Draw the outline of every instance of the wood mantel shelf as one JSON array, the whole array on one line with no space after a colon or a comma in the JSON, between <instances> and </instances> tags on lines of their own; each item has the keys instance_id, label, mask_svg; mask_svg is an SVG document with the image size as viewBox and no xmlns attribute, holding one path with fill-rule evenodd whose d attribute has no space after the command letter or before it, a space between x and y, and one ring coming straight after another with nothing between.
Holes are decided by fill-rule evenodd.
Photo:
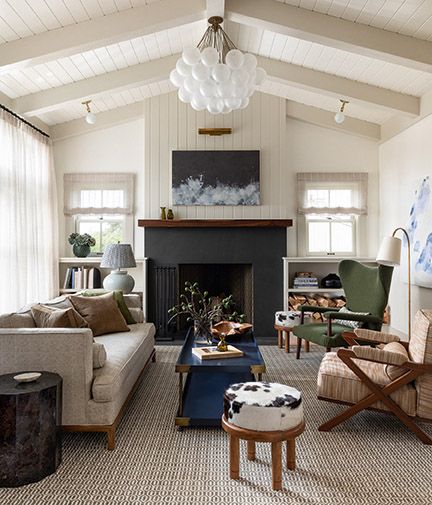
<instances>
[{"instance_id":1,"label":"wood mantel shelf","mask_svg":"<svg viewBox=\"0 0 432 505\"><path fill-rule=\"evenodd\" d=\"M237 228L241 227L254 228L283 228L292 226L292 219L177 219L171 220L149 219L138 219L138 226L150 228Z\"/></svg>"}]
</instances>

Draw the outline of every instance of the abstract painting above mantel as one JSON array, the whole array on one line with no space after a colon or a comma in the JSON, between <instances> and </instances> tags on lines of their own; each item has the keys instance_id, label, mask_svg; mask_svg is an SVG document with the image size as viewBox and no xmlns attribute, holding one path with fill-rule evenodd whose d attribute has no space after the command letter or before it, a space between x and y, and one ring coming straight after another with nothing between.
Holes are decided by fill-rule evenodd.
<instances>
[{"instance_id":1,"label":"abstract painting above mantel","mask_svg":"<svg viewBox=\"0 0 432 505\"><path fill-rule=\"evenodd\" d=\"M179 205L214 206L227 205L235 206L242 205L260 205L260 154L259 150L249 151L172 151L172 205Z\"/></svg>"},{"instance_id":2,"label":"abstract painting above mantel","mask_svg":"<svg viewBox=\"0 0 432 505\"><path fill-rule=\"evenodd\" d=\"M407 228L411 243L412 259L413 284L429 288L432 288L432 209L431 192L429 176L425 176L420 181L416 180L416 187L412 204L410 210L409 220ZM405 256L407 253L407 244L405 238L403 251ZM408 264L404 259L402 265ZM404 272L405 280L408 272Z\"/></svg>"}]
</instances>

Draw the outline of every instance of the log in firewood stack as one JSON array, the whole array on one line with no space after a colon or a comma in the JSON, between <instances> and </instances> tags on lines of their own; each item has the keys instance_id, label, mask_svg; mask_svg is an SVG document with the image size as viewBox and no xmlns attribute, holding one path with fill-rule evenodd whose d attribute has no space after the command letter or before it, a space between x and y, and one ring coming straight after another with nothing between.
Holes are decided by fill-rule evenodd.
<instances>
[{"instance_id":1,"label":"log in firewood stack","mask_svg":"<svg viewBox=\"0 0 432 505\"><path fill-rule=\"evenodd\" d=\"M320 294L310 295L294 294L289 295L289 310L298 311L301 305L306 305L324 307L328 308L330 312L332 308L340 308L345 306L346 302L345 298L341 296L332 298L333 297L324 296ZM314 312L312 316L315 322L323 322L324 320L322 316L319 312Z\"/></svg>"}]
</instances>

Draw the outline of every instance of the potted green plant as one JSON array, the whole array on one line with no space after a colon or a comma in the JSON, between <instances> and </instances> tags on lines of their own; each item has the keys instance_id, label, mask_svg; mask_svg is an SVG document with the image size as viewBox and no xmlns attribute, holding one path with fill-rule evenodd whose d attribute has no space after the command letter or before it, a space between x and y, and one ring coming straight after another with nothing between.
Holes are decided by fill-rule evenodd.
<instances>
[{"instance_id":1,"label":"potted green plant","mask_svg":"<svg viewBox=\"0 0 432 505\"><path fill-rule=\"evenodd\" d=\"M187 320L193 323L195 338L197 343L211 343L212 337L212 322L219 321L224 318L230 320L243 321L244 315L232 310L235 304L231 295L223 299L218 303L214 303L214 298L209 296L207 291L201 292L197 282L193 283L186 281L184 291L180 296L180 303L169 310L172 315L170 321L176 317L183 314L188 315Z\"/></svg>"},{"instance_id":2,"label":"potted green plant","mask_svg":"<svg viewBox=\"0 0 432 505\"><path fill-rule=\"evenodd\" d=\"M97 241L93 237L86 233L84 234L73 233L69 236L68 241L72 246L73 254L77 257L87 257L90 253L91 247L95 245Z\"/></svg>"}]
</instances>

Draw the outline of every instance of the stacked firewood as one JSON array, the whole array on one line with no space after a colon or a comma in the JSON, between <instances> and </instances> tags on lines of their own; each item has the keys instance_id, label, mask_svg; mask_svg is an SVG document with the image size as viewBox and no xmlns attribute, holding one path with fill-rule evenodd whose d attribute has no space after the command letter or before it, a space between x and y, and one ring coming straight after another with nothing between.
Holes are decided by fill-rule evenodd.
<instances>
[{"instance_id":1,"label":"stacked firewood","mask_svg":"<svg viewBox=\"0 0 432 505\"><path fill-rule=\"evenodd\" d=\"M335 297L333 298L319 294L310 295L294 294L289 295L289 310L297 311L301 305L306 305L322 307L326 307L330 312L332 308L340 308L346 306L346 301L344 297ZM316 322L320 322L324 321L322 314L316 312L311 315Z\"/></svg>"}]
</instances>

